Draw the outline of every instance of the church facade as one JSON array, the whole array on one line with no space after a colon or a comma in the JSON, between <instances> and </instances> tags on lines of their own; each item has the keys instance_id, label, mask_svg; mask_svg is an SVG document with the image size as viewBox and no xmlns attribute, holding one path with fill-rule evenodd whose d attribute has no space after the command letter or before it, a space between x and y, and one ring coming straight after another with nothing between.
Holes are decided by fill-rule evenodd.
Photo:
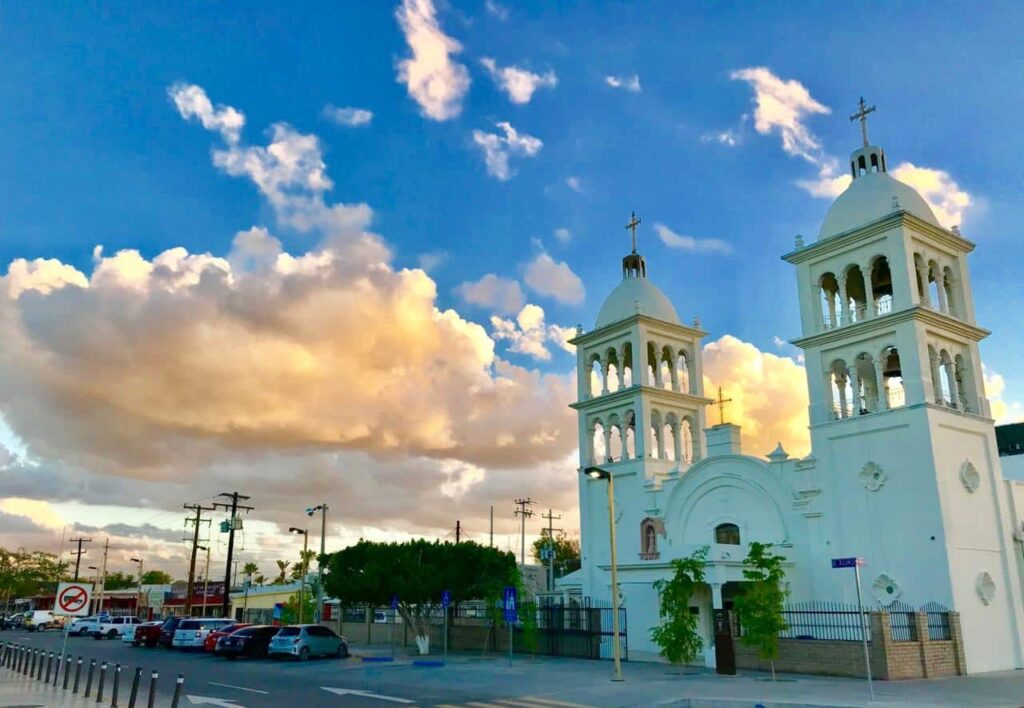
<instances>
[{"instance_id":1,"label":"church facade","mask_svg":"<svg viewBox=\"0 0 1024 708\"><path fill-rule=\"evenodd\" d=\"M646 262L635 250L623 259L623 279L603 304L594 329L577 334L579 470L583 594L602 601L611 599L608 482L582 473L594 465L613 475L619 596L628 613L628 641L631 659L657 656L649 631L659 623L656 581L671 574L670 562L708 545L707 585L690 600L705 640L705 662L713 663L712 609L728 607L743 580L743 563L750 541L770 542L785 558L790 601L857 602L851 571L832 570L831 558L862 557L865 604L883 608L899 600L916 608L932 601L960 613L967 669L971 673L1024 667L1024 597L1022 593L1024 484L1003 480L989 404L985 397L978 343L989 333L976 323L967 258L974 246L957 231L941 227L926 202L913 189L888 175L884 150L868 143L865 131L864 145L850 156L852 183L830 208L816 240L782 256L796 271L802 334L794 343L804 351L810 397L809 419L812 453L794 460L780 447L763 457L743 453L739 425L707 425L707 407L714 402L703 389L700 323L684 324L669 299L647 278Z\"/></svg>"}]
</instances>

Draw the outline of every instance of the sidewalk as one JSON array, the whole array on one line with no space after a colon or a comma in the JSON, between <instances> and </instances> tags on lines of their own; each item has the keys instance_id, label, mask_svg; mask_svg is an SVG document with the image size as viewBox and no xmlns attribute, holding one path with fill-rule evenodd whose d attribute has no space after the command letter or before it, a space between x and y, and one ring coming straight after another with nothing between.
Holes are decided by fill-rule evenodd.
<instances>
[{"instance_id":1,"label":"sidewalk","mask_svg":"<svg viewBox=\"0 0 1024 708\"><path fill-rule=\"evenodd\" d=\"M94 682L90 697L84 697L84 681L80 686L79 694L73 694L71 688L65 690L59 685L55 687L4 668L0 668L0 707L21 708L36 707L82 707L89 706L93 708L111 705L112 687L109 683L105 686L103 700L98 704L96 699L98 684ZM171 706L172 687L164 687L170 690L158 691L155 705L163 708ZM122 707L129 705L130 681L127 686L121 683L117 704ZM140 688L135 706L145 706L148 699L148 686ZM181 704L187 706L187 701L182 695Z\"/></svg>"}]
</instances>

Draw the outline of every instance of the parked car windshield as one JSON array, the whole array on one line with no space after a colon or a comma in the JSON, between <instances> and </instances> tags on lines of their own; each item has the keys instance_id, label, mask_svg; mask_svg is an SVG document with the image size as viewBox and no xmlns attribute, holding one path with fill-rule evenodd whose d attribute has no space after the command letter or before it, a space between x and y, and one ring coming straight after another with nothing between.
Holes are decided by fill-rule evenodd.
<instances>
[{"instance_id":1,"label":"parked car windshield","mask_svg":"<svg viewBox=\"0 0 1024 708\"><path fill-rule=\"evenodd\" d=\"M178 629L185 630L189 630L198 629L200 625L199 622L187 620L188 621L183 621L179 624Z\"/></svg>"},{"instance_id":2,"label":"parked car windshield","mask_svg":"<svg viewBox=\"0 0 1024 708\"><path fill-rule=\"evenodd\" d=\"M252 636L259 633L260 627L247 627L239 630L233 633L233 636Z\"/></svg>"},{"instance_id":3,"label":"parked car windshield","mask_svg":"<svg viewBox=\"0 0 1024 708\"><path fill-rule=\"evenodd\" d=\"M277 636L295 636L299 635L301 631L299 627L284 627L278 632Z\"/></svg>"}]
</instances>

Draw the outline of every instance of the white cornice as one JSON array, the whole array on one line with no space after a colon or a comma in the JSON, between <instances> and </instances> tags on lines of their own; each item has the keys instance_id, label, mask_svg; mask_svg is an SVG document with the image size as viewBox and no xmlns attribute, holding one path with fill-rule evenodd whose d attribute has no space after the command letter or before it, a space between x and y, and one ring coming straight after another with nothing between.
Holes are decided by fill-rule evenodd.
<instances>
[{"instance_id":1,"label":"white cornice","mask_svg":"<svg viewBox=\"0 0 1024 708\"><path fill-rule=\"evenodd\" d=\"M659 401L671 404L681 404L704 405L711 404L715 400L688 393L677 392L648 385L635 385L609 393L596 396L570 404L571 409L582 410L618 405L639 395L654 401Z\"/></svg>"},{"instance_id":2,"label":"white cornice","mask_svg":"<svg viewBox=\"0 0 1024 708\"><path fill-rule=\"evenodd\" d=\"M989 335L990 331L929 308L918 306L914 306L903 310L876 317L808 336L792 340L791 343L800 348L818 347L840 342L853 338L866 338L881 333L894 326L908 321L917 320L955 334L972 341L981 341Z\"/></svg>"},{"instance_id":3,"label":"white cornice","mask_svg":"<svg viewBox=\"0 0 1024 708\"><path fill-rule=\"evenodd\" d=\"M628 330L635 324L641 323L667 331L687 338L700 339L707 336L708 332L696 327L691 327L654 318L638 313L627 318L590 331L571 339L569 343L578 347L587 345L601 340L608 335L613 335L620 330Z\"/></svg>"}]
</instances>

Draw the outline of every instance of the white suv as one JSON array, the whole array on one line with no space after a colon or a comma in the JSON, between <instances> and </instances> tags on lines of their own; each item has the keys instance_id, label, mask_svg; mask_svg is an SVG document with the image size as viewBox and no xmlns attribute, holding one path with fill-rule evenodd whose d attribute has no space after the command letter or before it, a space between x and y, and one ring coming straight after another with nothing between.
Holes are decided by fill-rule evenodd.
<instances>
[{"instance_id":1,"label":"white suv","mask_svg":"<svg viewBox=\"0 0 1024 708\"><path fill-rule=\"evenodd\" d=\"M204 642L209 633L225 625L233 623L234 620L223 618L190 618L180 622L173 636L172 643L172 648L179 649L203 648Z\"/></svg>"},{"instance_id":2,"label":"white suv","mask_svg":"<svg viewBox=\"0 0 1024 708\"><path fill-rule=\"evenodd\" d=\"M92 636L96 639L115 639L122 635L127 627L133 627L141 621L135 617L113 617L99 623L97 627L92 630Z\"/></svg>"}]
</instances>

